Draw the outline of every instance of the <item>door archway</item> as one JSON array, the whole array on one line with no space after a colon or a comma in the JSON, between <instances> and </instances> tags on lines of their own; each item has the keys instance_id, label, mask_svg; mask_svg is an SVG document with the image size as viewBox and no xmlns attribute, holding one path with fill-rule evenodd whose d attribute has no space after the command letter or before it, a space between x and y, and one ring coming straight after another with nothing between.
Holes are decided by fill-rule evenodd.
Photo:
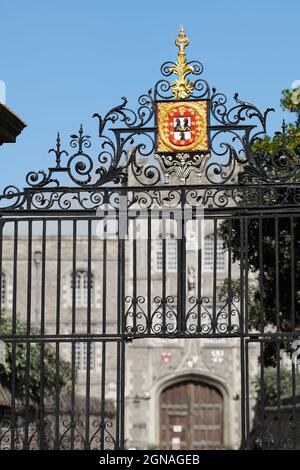
<instances>
[{"instance_id":1,"label":"door archway","mask_svg":"<svg viewBox=\"0 0 300 470\"><path fill-rule=\"evenodd\" d=\"M164 449L192 450L209 449L217 449L223 447L223 411L224 407L222 394L216 387L203 381L198 381L194 379L185 379L167 387L163 390L160 396L160 446Z\"/></svg>"}]
</instances>

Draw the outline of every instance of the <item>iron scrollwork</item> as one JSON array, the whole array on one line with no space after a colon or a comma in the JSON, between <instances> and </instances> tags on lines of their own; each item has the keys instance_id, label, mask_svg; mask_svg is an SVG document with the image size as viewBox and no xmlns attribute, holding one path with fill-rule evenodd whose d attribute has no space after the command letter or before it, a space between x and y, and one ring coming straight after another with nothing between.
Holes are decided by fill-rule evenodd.
<instances>
[{"instance_id":1,"label":"iron scrollwork","mask_svg":"<svg viewBox=\"0 0 300 470\"><path fill-rule=\"evenodd\" d=\"M96 113L92 116L98 120L98 133L100 149L95 158L88 152L92 146L91 135L86 135L81 124L78 133L71 135L70 150L62 149L61 136L57 134L56 145L48 151L55 156L55 165L49 167L47 171L42 170L29 172L26 177L26 182L31 191L21 190L13 186L6 187L0 198L5 208L21 208L31 203L35 192L48 188L64 188L72 186L85 189L119 185L157 186L163 183L163 173L168 174L171 164L182 185L194 168L198 176L197 184L220 184L236 182L237 172L239 172L238 184L261 181L266 182L289 181L297 172L299 155L283 147L274 155L262 155L253 151L253 145L266 131L266 118L271 109L261 113L256 106L239 98L237 93L234 97L235 105L229 106L225 95L212 88L203 77L203 65L197 61L186 61L185 48L189 42L182 28L176 41L179 51L176 62L165 62L161 67L162 79L157 82L153 88L139 97L136 111L128 107L127 99L123 97L120 104L114 107L104 115ZM207 101L209 116L208 125L210 150L205 158L183 152L172 163L167 156L160 159L161 169L154 158L157 142L156 102L167 101L180 103L182 99L194 101ZM187 74L195 79L188 79Z\"/></svg>"}]
</instances>

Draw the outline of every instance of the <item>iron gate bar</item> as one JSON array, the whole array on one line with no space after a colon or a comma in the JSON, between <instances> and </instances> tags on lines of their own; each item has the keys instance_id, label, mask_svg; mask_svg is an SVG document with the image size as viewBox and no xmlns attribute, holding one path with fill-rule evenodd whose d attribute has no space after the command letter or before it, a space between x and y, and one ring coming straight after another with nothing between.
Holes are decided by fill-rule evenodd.
<instances>
[{"instance_id":1,"label":"iron gate bar","mask_svg":"<svg viewBox=\"0 0 300 470\"><path fill-rule=\"evenodd\" d=\"M231 250L231 236L229 236L228 243L228 266L227 270L228 274L228 299L229 297L228 306L228 323L229 331L231 331L232 327L231 322L232 318L231 317L231 307L233 299L232 288L232 286L231 281L232 283L231 274L232 253ZM233 220L229 219L229 223L228 230L231 235L232 232L232 221Z\"/></svg>"},{"instance_id":2,"label":"iron gate bar","mask_svg":"<svg viewBox=\"0 0 300 470\"><path fill-rule=\"evenodd\" d=\"M27 307L26 318L26 332L27 336L30 336L31 324L31 294L32 272L31 266L32 260L32 223L31 219L28 223L28 252L27 250L28 262L27 276L28 282ZM24 442L24 448L27 449L29 448L29 390L29 379L30 357L30 344L29 341L26 345L26 366L25 381L26 385L25 390L25 419ZM2 229L1 234L2 236Z\"/></svg>"},{"instance_id":3,"label":"iron gate bar","mask_svg":"<svg viewBox=\"0 0 300 470\"><path fill-rule=\"evenodd\" d=\"M300 215L296 208L287 207L286 210L281 212L276 210L276 217L274 213L274 208L270 208L262 213L260 207L255 211L250 210L240 211L224 210L210 211L206 209L204 211L205 220L212 220L217 219L217 220L233 218L243 218L263 220L273 218L283 219L297 217ZM8 224L14 222L28 222L26 223L34 222L53 221L51 222L76 221L94 221L96 222L102 219L97 218L94 211L94 215L77 218L75 214L71 217L61 217L57 216L49 218L44 214L30 219L27 215L17 218L9 216L2 219L2 227L4 227ZM147 220L147 216L143 217L142 215L143 214L127 218L130 220L138 219ZM195 216L188 220L201 220L201 215L193 214ZM116 220L114 217L107 220Z\"/></svg>"},{"instance_id":4,"label":"iron gate bar","mask_svg":"<svg viewBox=\"0 0 300 470\"><path fill-rule=\"evenodd\" d=\"M248 312L249 294L248 289L249 279L248 274L249 276L248 255L249 257L248 248L248 216L246 215L243 220L244 220L245 229L244 236L244 252L245 250L244 258L244 278L245 276L244 283L245 306L244 325L244 329L246 335L248 331L248 318L249 313Z\"/></svg>"},{"instance_id":5,"label":"iron gate bar","mask_svg":"<svg viewBox=\"0 0 300 470\"><path fill-rule=\"evenodd\" d=\"M133 323L132 332L133 336L138 333L136 321L137 319L137 302L136 304L137 296L137 257L136 228L136 221L135 217L132 221L132 265L133 273L132 271L133 297Z\"/></svg>"},{"instance_id":6,"label":"iron gate bar","mask_svg":"<svg viewBox=\"0 0 300 470\"><path fill-rule=\"evenodd\" d=\"M242 400L244 403L245 409L244 413L245 419L245 439L244 446L242 446L242 448L251 449L250 442L250 408L249 399L250 395L249 378L249 372L248 368L249 360L249 350L247 341L247 337L244 341L246 341L245 354L245 387L244 392L245 390L244 400Z\"/></svg>"},{"instance_id":7,"label":"iron gate bar","mask_svg":"<svg viewBox=\"0 0 300 470\"><path fill-rule=\"evenodd\" d=\"M291 327L293 331L296 329L295 312L295 256L294 249L295 239L294 228L295 220L294 216L289 216L290 218L290 230L291 234L290 241L291 263L291 323L292 321Z\"/></svg>"},{"instance_id":8,"label":"iron gate bar","mask_svg":"<svg viewBox=\"0 0 300 470\"><path fill-rule=\"evenodd\" d=\"M218 219L214 218L213 223L213 241L214 245L213 256L213 316L212 320L213 328L213 334L215 335L217 330L216 325L217 321L216 314L216 309L217 287L217 220Z\"/></svg>"},{"instance_id":9,"label":"iron gate bar","mask_svg":"<svg viewBox=\"0 0 300 470\"><path fill-rule=\"evenodd\" d=\"M151 262L152 252L151 248L152 240L152 236L151 214L149 210L147 212L147 301L148 319L147 317L148 323L147 329L147 333L149 336L151 332L150 328L151 322L151 300L152 296L151 283ZM178 322L178 318L177 316L177 320Z\"/></svg>"},{"instance_id":10,"label":"iron gate bar","mask_svg":"<svg viewBox=\"0 0 300 470\"><path fill-rule=\"evenodd\" d=\"M275 237L275 276L276 296L276 329L277 333L280 329L279 310L279 251L278 230L278 217L276 213L274 220L275 224L274 223Z\"/></svg>"},{"instance_id":11,"label":"iron gate bar","mask_svg":"<svg viewBox=\"0 0 300 470\"><path fill-rule=\"evenodd\" d=\"M107 245L106 230L107 226L106 221L104 221L103 228L104 233L103 244L102 272L103 279L102 282L103 295L102 298L102 334L106 336L106 300L107 302L106 293L106 272L107 250ZM101 382L101 408L100 412L101 420L101 425L102 429L104 428L105 412L105 395L106 373L106 345L105 341L102 345L102 359ZM104 432L101 435L101 449L104 449ZM119 294L119 288L118 291Z\"/></svg>"},{"instance_id":12,"label":"iron gate bar","mask_svg":"<svg viewBox=\"0 0 300 470\"><path fill-rule=\"evenodd\" d=\"M162 306L162 315L163 313L162 322L162 331L165 335L167 333L166 316L166 301L167 303L166 296L166 248L166 234L165 219L163 219L162 222L162 280L162 297L163 301ZM179 264L178 269L178 271L183 268Z\"/></svg>"},{"instance_id":13,"label":"iron gate bar","mask_svg":"<svg viewBox=\"0 0 300 470\"><path fill-rule=\"evenodd\" d=\"M261 216L259 219L259 284L260 292L264 292L263 281L263 235L262 237L263 231L263 219ZM263 295L261 295L260 298L260 328L262 334L264 331L264 302Z\"/></svg>"},{"instance_id":14,"label":"iron gate bar","mask_svg":"<svg viewBox=\"0 0 300 470\"><path fill-rule=\"evenodd\" d=\"M202 228L201 225L202 221L198 219L197 224L198 228L197 253L197 261L198 273L202 273L202 253L201 238L202 234L201 232ZM197 302L197 328L199 332L200 330L202 325L201 324L201 309L200 302ZM202 299L202 290L201 279L201 275L198 274L197 279L197 287L198 299Z\"/></svg>"},{"instance_id":15,"label":"iron gate bar","mask_svg":"<svg viewBox=\"0 0 300 470\"><path fill-rule=\"evenodd\" d=\"M248 396L246 396L245 381L245 358L244 319L244 264L245 260L244 251L244 219L240 219L240 251L241 255L240 260L240 359L241 381L241 448L244 449L245 448L246 434L246 419L245 408L246 410Z\"/></svg>"},{"instance_id":16,"label":"iron gate bar","mask_svg":"<svg viewBox=\"0 0 300 470\"><path fill-rule=\"evenodd\" d=\"M277 389L277 410L278 414L277 427L277 436L278 448L282 448L281 426L281 399L280 394L281 390L280 375L280 353L279 344L277 341L276 346L276 369ZM277 298L276 300L276 305L277 303Z\"/></svg>"}]
</instances>

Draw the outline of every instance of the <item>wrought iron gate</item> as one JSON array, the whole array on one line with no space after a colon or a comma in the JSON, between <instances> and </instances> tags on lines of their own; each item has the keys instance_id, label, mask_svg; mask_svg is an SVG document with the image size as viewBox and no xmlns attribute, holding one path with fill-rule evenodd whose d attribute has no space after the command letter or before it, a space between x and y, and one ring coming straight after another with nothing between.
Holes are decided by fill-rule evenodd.
<instances>
[{"instance_id":1,"label":"wrought iron gate","mask_svg":"<svg viewBox=\"0 0 300 470\"><path fill-rule=\"evenodd\" d=\"M100 148L95 159L88 154L92 139L82 130L71 136L70 153L62 149L59 134L52 150L56 163L46 171L29 172L24 190L8 185L1 197L1 238L0 242L1 310L0 337L1 350L0 447L11 449L49 448L54 449L117 449L126 447L125 412L126 408L125 355L129 343L149 338L207 341L233 340L238 352L237 372L239 393L228 398L239 404L240 448L299 448L299 418L297 352L299 333L298 278L300 259L298 153L284 148L274 155L264 155L254 150L254 143L265 133L268 110L263 114L253 105L234 97L235 104L229 108L226 96L209 86L201 76L204 67L198 62L187 62L185 57L186 37L182 30L176 42L179 48L177 63L164 63L161 69L164 78L139 99L137 112L127 108L127 99L103 116L98 115ZM166 144L169 122L175 133ZM270 295L270 282L277 287L275 298ZM199 76L194 83L186 79L188 73ZM290 393L283 394L283 384L289 381ZM166 78L176 73L179 78L171 83Z\"/></svg>"}]
</instances>

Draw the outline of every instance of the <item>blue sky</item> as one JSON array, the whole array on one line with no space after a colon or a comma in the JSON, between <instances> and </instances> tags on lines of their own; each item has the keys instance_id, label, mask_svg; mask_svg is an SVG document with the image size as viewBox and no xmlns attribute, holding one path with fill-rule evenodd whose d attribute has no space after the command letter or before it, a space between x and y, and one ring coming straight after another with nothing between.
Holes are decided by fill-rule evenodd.
<instances>
[{"instance_id":1,"label":"blue sky","mask_svg":"<svg viewBox=\"0 0 300 470\"><path fill-rule=\"evenodd\" d=\"M177 52L174 42L180 25L184 25L189 39L188 58L202 61L204 65L204 77L213 85L231 97L238 90L241 99L256 103L261 110L273 106L277 112L270 117L268 130L272 132L280 127L283 116L289 121L294 117L282 112L279 103L281 90L290 86L293 80L300 80L299 53L299 30L300 0L226 0L187 0L122 1L82 0L0 0L0 79L6 82L6 104L29 124L15 143L0 147L1 168L0 181L1 191L8 183L23 187L25 175L29 170L46 169L53 161L47 150L54 145L57 130L61 131L62 143L68 145L70 134L77 131L81 122L89 135L97 136L97 122L91 118L94 111L102 114L119 103L122 96L127 96L133 108L139 95L150 88L160 77L160 64L166 60L175 59ZM95 139L95 154L98 145Z\"/></svg>"}]
</instances>

